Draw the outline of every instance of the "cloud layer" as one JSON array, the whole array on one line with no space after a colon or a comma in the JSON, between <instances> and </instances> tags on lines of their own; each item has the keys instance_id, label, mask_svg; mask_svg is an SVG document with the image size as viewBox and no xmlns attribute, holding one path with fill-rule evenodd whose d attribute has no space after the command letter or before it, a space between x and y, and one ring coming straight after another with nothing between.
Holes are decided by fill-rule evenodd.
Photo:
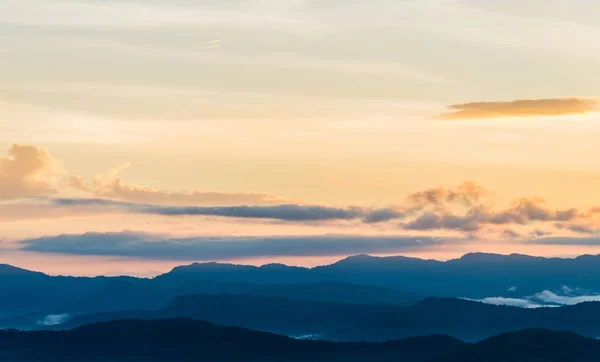
<instances>
[{"instance_id":1,"label":"cloud layer","mask_svg":"<svg viewBox=\"0 0 600 362\"><path fill-rule=\"evenodd\" d=\"M584 210L573 208L555 209L546 204L544 199L537 197L524 197L513 201L508 207L496 208L491 197L493 193L472 181L468 181L455 187L434 187L409 194L405 199L385 207L339 206L293 203L272 195L263 193L226 193L201 191L179 192L129 184L124 181L120 173L130 165L125 164L105 173L95 176L89 184L82 176L54 175L53 170L56 162L45 149L32 146L13 145L9 151L9 157L0 157L0 200L33 197L13 205L3 205L5 209L12 208L12 215L25 215L35 209L37 215L65 215L85 212L85 216L107 212L175 217L182 216L200 216L310 224L339 222L338 227L349 223L366 225L380 224L390 229L425 232L438 231L451 231L471 235L486 231L504 239L537 238L556 232L567 236L575 234L597 235L600 228L600 206ZM46 198L60 191L54 184L62 184L91 196L87 198ZM51 182L53 178L61 182Z\"/></svg>"},{"instance_id":2,"label":"cloud layer","mask_svg":"<svg viewBox=\"0 0 600 362\"><path fill-rule=\"evenodd\" d=\"M567 286L563 286L560 291L554 291L545 290L536 294L522 298L490 297L478 300L487 304L513 306L524 308L556 307L561 306L574 305L586 302L600 302L600 295L586 291L570 288Z\"/></svg>"},{"instance_id":3,"label":"cloud layer","mask_svg":"<svg viewBox=\"0 0 600 362\"><path fill-rule=\"evenodd\" d=\"M555 116L595 112L600 110L600 103L597 99L573 97L569 98L539 99L526 99L503 102L477 102L457 104L451 105L447 107L449 112L441 114L437 118L443 120L482 119L490 118L513 117Z\"/></svg>"},{"instance_id":4,"label":"cloud layer","mask_svg":"<svg viewBox=\"0 0 600 362\"><path fill-rule=\"evenodd\" d=\"M433 209L427 209L412 220L401 224L406 230L436 230L440 229L470 232L479 230L485 226L528 225L539 223L553 223L555 227L578 233L588 233L593 229L581 227L571 223L594 222L599 213L597 207L584 211L573 208L565 209L555 209L548 206L543 198L533 197L535 198L522 198L514 201L507 209L495 210L492 206L481 204L476 204L463 213L457 213L448 207L437 207ZM508 231L509 235L516 236L515 231Z\"/></svg>"},{"instance_id":5,"label":"cloud layer","mask_svg":"<svg viewBox=\"0 0 600 362\"><path fill-rule=\"evenodd\" d=\"M213 206L209 207L195 206L174 206L133 203L103 199L57 198L50 201L56 206L82 208L100 211L116 211L141 214L148 214L168 216L210 216L251 219L265 219L296 222L314 222L336 220L361 220L367 223L374 223L386 221L402 217L403 213L390 208L377 209L354 207L341 208L313 205L300 205L292 204L268 206L250 206L246 205L234 206Z\"/></svg>"},{"instance_id":6,"label":"cloud layer","mask_svg":"<svg viewBox=\"0 0 600 362\"><path fill-rule=\"evenodd\" d=\"M486 203L483 197L489 192L470 181L455 188L436 188L415 193L409 196L405 202L392 207L370 208L354 206L342 207L333 207L318 205L284 204L280 205L193 206L162 205L119 201L101 198L59 198L51 199L51 203L56 207L73 208L90 212L103 212L107 211L168 216L204 216L297 222L356 221L366 224L391 223L404 230L423 231L447 230L468 233L477 232L485 228L502 228L497 232L505 237L516 238L522 234L506 227L513 225L520 226L536 226L524 234L533 237L548 236L548 230L541 230L537 227L544 224L555 230L578 234L597 234L600 209L581 210L573 208L555 209L547 205L544 199L536 197L517 199L504 209L496 209L492 203Z\"/></svg>"},{"instance_id":7,"label":"cloud layer","mask_svg":"<svg viewBox=\"0 0 600 362\"><path fill-rule=\"evenodd\" d=\"M293 256L309 256L348 255L368 253L391 253L423 249L450 241L450 239L419 237L372 237L350 236L313 236L291 237L223 237L213 238L209 237L175 238L138 232L125 231L117 233L89 233L78 235L63 235L24 240L20 242L24 251L78 255L116 256L156 259L191 260L220 260L244 257Z\"/></svg>"}]
</instances>

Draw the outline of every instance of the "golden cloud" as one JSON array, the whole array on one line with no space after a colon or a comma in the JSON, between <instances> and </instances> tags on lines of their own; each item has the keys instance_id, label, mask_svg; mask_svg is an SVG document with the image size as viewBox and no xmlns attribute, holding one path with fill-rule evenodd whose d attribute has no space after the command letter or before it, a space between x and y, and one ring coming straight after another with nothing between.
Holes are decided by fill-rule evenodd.
<instances>
[{"instance_id":1,"label":"golden cloud","mask_svg":"<svg viewBox=\"0 0 600 362\"><path fill-rule=\"evenodd\" d=\"M52 175L54 161L46 150L38 147L13 144L9 151L9 157L0 157L0 199L12 199L24 197L49 195L55 193L56 191L51 184L50 179Z\"/></svg>"},{"instance_id":2,"label":"golden cloud","mask_svg":"<svg viewBox=\"0 0 600 362\"><path fill-rule=\"evenodd\" d=\"M471 206L479 203L481 199L489 193L486 189L480 186L476 183L472 181L467 181L462 184L454 188L437 187L413 193L408 197L408 201L416 207L423 207L427 205L442 205L446 203L455 203L467 206Z\"/></svg>"},{"instance_id":3,"label":"golden cloud","mask_svg":"<svg viewBox=\"0 0 600 362\"><path fill-rule=\"evenodd\" d=\"M563 115L582 114L600 111L600 103L597 99L589 98L569 97L571 98L533 99L526 99L503 102L475 102L450 105L447 107L449 111L436 117L436 119L447 120L479 119L509 117L559 116Z\"/></svg>"},{"instance_id":4,"label":"golden cloud","mask_svg":"<svg viewBox=\"0 0 600 362\"><path fill-rule=\"evenodd\" d=\"M14 144L9 150L7 157L0 157L0 201L37 196L47 196L59 192L52 180L60 179L62 184L96 198L90 199L41 198L6 204L0 212L0 218L19 219L30 215L51 214L56 216L56 210L73 209L77 208L78 214L86 210L91 213L107 210L131 213L171 216L195 215L280 220L298 222L309 222L339 220L346 221L353 220L371 224L389 223L400 226L406 230L450 230L468 233L476 232L486 228L500 228L508 230L508 226L538 226L542 224L553 225L554 229L583 234L596 234L600 228L600 207L583 210L573 208L555 209L546 205L543 198L519 198L507 207L497 210L489 201L490 191L470 180L455 187L436 187L409 194L405 202L391 207L373 209L354 206L335 208L322 205L296 204L266 193L230 193L199 190L175 191L154 188L127 183L120 175L130 164L122 165L106 173L97 175L89 183L84 177L55 174L56 162L44 148Z\"/></svg>"},{"instance_id":5,"label":"golden cloud","mask_svg":"<svg viewBox=\"0 0 600 362\"><path fill-rule=\"evenodd\" d=\"M129 167L129 162L106 173L95 176L89 185L82 176L70 176L68 183L71 187L80 191L92 194L97 197L133 202L144 203L178 205L218 205L222 206L237 205L272 205L284 203L286 200L270 194L262 193L245 193L241 192L231 193L206 191L202 190L180 191L171 191L126 183L120 174L124 170Z\"/></svg>"}]
</instances>

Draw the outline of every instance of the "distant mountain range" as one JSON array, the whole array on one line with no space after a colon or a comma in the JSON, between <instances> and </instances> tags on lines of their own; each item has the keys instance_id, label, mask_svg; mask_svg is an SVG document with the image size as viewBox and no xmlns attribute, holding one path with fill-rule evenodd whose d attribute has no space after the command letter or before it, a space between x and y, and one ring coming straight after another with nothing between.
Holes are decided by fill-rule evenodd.
<instances>
[{"instance_id":1,"label":"distant mountain range","mask_svg":"<svg viewBox=\"0 0 600 362\"><path fill-rule=\"evenodd\" d=\"M487 297L523 297L545 290L556 290L564 286L600 292L600 256L583 256L572 259L544 258L520 255L468 254L461 258L444 262L402 257L374 257L363 255L346 258L334 264L310 269L273 264L260 267L213 263L195 264L173 268L170 272L151 279L127 277L103 277L89 278L50 276L5 265L0 265L0 327L20 327L43 315L58 314L82 315L93 313L107 313L125 310L155 310L161 308L178 296L189 294L229 294L286 298L294 300L319 302L403 306L413 304L424 297L462 297L476 299Z\"/></svg>"},{"instance_id":2,"label":"distant mountain range","mask_svg":"<svg viewBox=\"0 0 600 362\"><path fill-rule=\"evenodd\" d=\"M361 362L365 361L380 362L404 361L419 362L596 362L600 353L600 342L568 332L552 332L544 330L529 330L502 335L474 344L465 343L450 337L440 336L421 337L378 343L339 343L296 339L234 327L225 327L203 322L184 319L146 321L126 320L89 325L68 331L38 331L32 332L0 331L0 360L16 362L77 361L117 362L136 361L163 361L176 362L199 361L211 362L222 361L267 362L284 361L307 362Z\"/></svg>"},{"instance_id":3,"label":"distant mountain range","mask_svg":"<svg viewBox=\"0 0 600 362\"><path fill-rule=\"evenodd\" d=\"M37 329L30 332L11 330L0 331L0 361L7 361L196 361L338 361L483 362L576 362L598 361L600 342L580 336L600 337L600 302L589 302L555 308L531 309L492 305L456 297L477 299L487 297L523 298L544 290L584 291L589 294L600 289L600 256L583 256L573 259L539 258L520 255L467 254L462 258L445 262L401 257L380 258L363 255L347 258L334 264L310 269L274 264L259 267L213 263L195 264L178 267L156 278L110 277L85 278L48 275L0 264L0 328Z\"/></svg>"},{"instance_id":4,"label":"distant mountain range","mask_svg":"<svg viewBox=\"0 0 600 362\"><path fill-rule=\"evenodd\" d=\"M449 335L467 341L476 341L502 333L524 329L541 328L552 330L568 330L592 337L600 336L600 302L589 302L566 307L528 309L504 306L498 306L458 299L438 298L428 298L408 307L315 302L278 298L241 295L185 295L177 298L163 308L155 311L125 311L77 316L62 324L49 327L56 329L68 329L91 323L123 319L133 319L190 318L225 325L231 325L293 336L309 335L320 339L344 341L379 341L416 336L439 334Z\"/></svg>"}]
</instances>

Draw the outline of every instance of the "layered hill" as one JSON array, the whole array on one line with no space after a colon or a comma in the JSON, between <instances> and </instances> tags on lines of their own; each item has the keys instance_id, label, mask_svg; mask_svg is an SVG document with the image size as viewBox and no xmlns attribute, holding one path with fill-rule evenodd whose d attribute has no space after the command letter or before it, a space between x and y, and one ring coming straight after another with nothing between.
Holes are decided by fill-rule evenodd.
<instances>
[{"instance_id":1,"label":"layered hill","mask_svg":"<svg viewBox=\"0 0 600 362\"><path fill-rule=\"evenodd\" d=\"M435 334L444 334L468 341L476 341L502 333L526 329L570 330L583 335L595 337L600 335L600 302L589 302L566 307L528 309L515 307L488 305L480 302L448 298L429 298L408 307L339 303L312 302L282 298L217 294L213 295L199 294L178 297L163 308L153 311L128 311L77 316L63 324L51 327L57 329L67 329L91 323L122 319L189 318L227 325L232 325L293 336L309 335L321 339L343 341L377 341Z\"/></svg>"},{"instance_id":2,"label":"layered hill","mask_svg":"<svg viewBox=\"0 0 600 362\"><path fill-rule=\"evenodd\" d=\"M24 332L12 330L0 332L0 360L13 362L80 361L115 362L138 361L164 361L175 362L198 361L215 362L230 361L273 362L277 361L316 362L323 361L350 362L369 361L376 362L399 361L424 362L593 362L600 353L600 342L568 332L554 332L543 330L529 330L497 336L475 344L465 343L450 337L440 336L421 337L377 343L342 343L294 339L278 335L239 328L219 326L205 322L186 319L165 320L124 320L88 325L68 331L46 331Z\"/></svg>"}]
</instances>

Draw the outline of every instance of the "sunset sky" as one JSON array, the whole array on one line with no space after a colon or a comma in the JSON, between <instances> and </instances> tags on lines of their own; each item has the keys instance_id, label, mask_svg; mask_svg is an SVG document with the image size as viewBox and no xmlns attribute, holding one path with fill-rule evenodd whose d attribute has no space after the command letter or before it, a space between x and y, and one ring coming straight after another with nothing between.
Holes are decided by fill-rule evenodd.
<instances>
[{"instance_id":1,"label":"sunset sky","mask_svg":"<svg viewBox=\"0 0 600 362\"><path fill-rule=\"evenodd\" d=\"M352 254L401 255L446 259L474 251L559 256L600 253L600 87L600 2L581 0L385 0L363 1L317 0L0 0L0 262L55 274L89 275L110 274L152 275L189 262L213 260L257 264L276 262L309 266L327 263Z\"/></svg>"}]
</instances>

